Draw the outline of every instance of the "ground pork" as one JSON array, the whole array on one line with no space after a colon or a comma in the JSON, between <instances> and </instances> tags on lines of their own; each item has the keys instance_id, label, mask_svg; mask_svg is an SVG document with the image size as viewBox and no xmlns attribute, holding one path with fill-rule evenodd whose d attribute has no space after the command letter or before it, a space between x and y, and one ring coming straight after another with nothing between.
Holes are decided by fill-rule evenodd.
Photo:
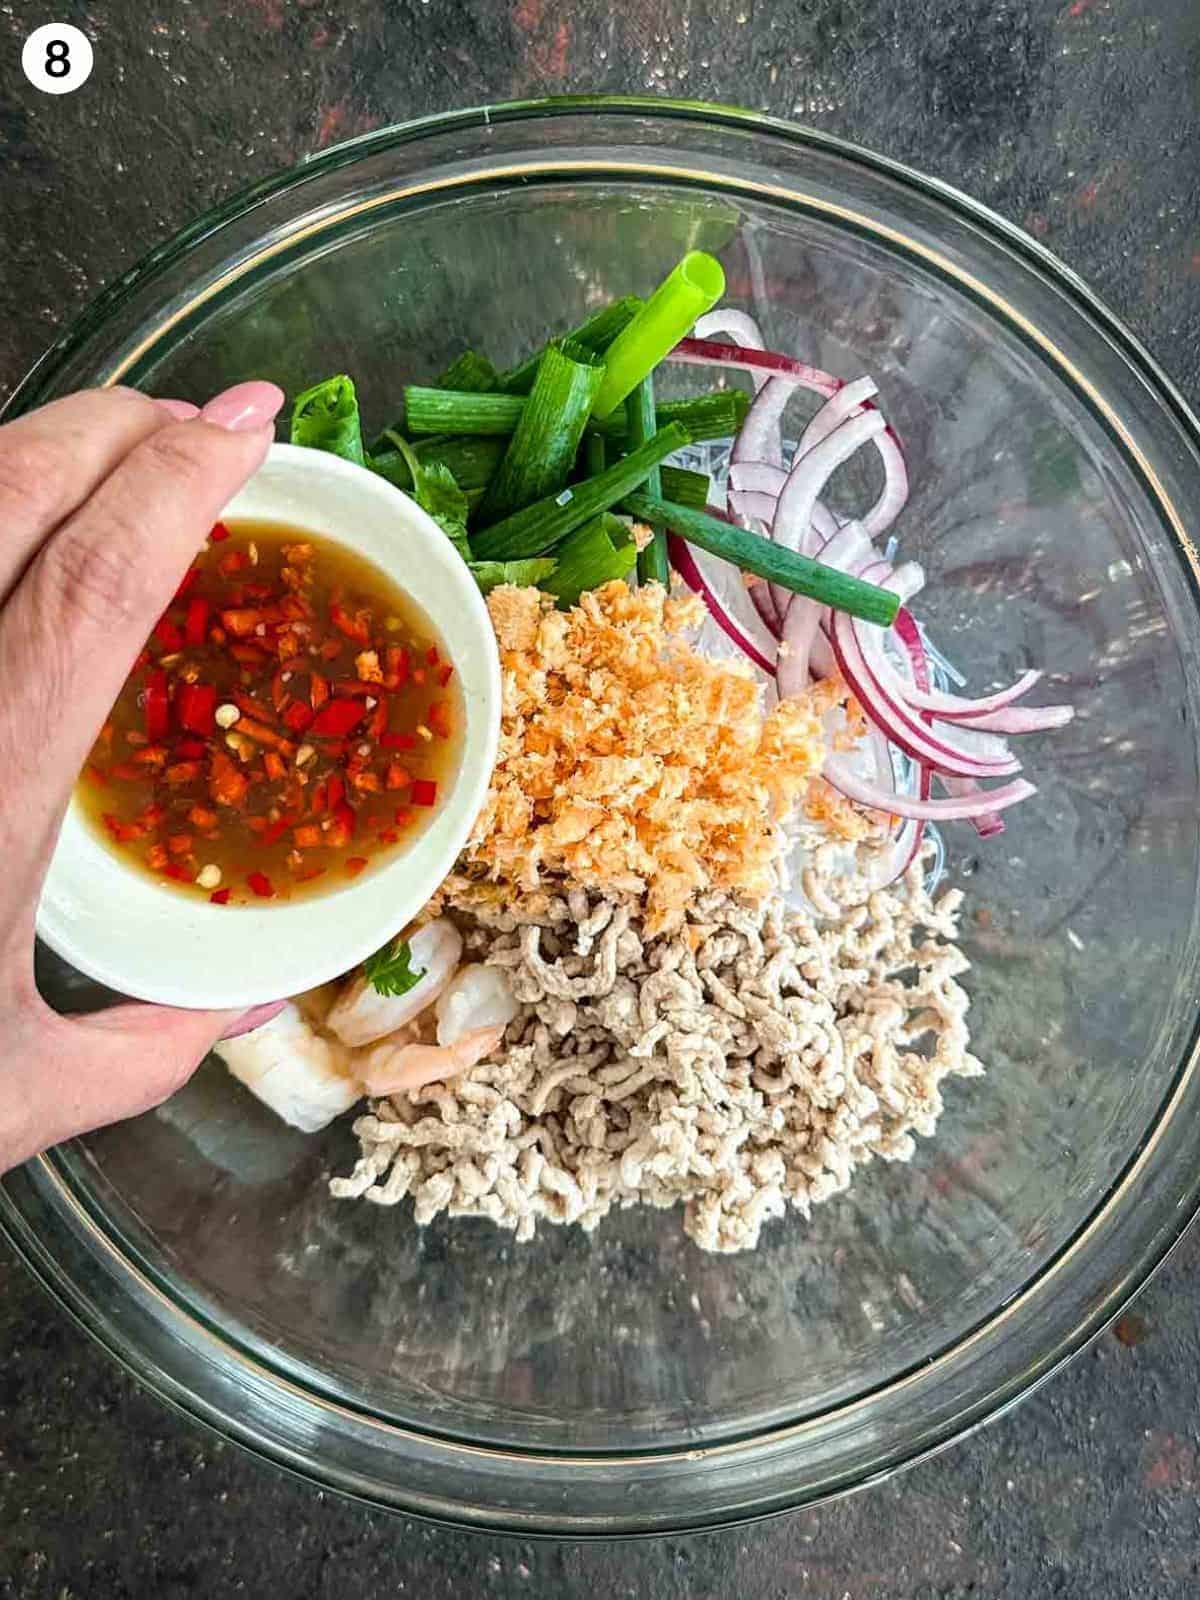
<instances>
[{"instance_id":1,"label":"ground pork","mask_svg":"<svg viewBox=\"0 0 1200 1600\"><path fill-rule=\"evenodd\" d=\"M499 1053L460 1079L376 1103L354 1125L363 1152L351 1176L331 1180L333 1195L391 1205L411 1194L419 1225L441 1214L483 1216L529 1240L539 1220L593 1229L616 1205L683 1206L683 1229L704 1250L752 1249L764 1224L791 1206L803 1212L847 1187L855 1171L875 1158L906 1161L939 1120L942 1079L983 1071L968 1051L967 996L956 981L969 965L954 943L959 891L929 900L920 862L887 890L872 890L866 870L839 878L829 852L818 853L804 878L809 910L791 910L778 892L755 904L715 891L696 897L681 928L655 934L638 908L577 889L552 897L537 912L480 908L460 921L470 956L508 970L521 1006Z\"/></svg>"}]
</instances>

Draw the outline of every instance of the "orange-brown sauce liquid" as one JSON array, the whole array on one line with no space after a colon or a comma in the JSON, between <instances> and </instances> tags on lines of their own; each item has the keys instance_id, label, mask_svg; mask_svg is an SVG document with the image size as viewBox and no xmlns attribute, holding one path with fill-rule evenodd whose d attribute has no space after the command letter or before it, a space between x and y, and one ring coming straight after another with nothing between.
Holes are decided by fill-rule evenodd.
<instances>
[{"instance_id":1,"label":"orange-brown sauce liquid","mask_svg":"<svg viewBox=\"0 0 1200 1600\"><path fill-rule=\"evenodd\" d=\"M458 764L465 717L454 667L422 611L376 566L342 546L294 528L238 521L217 527L138 659L81 774L76 795L93 824L115 849L165 883L223 904L287 900L338 888L409 843L442 803Z\"/></svg>"}]
</instances>

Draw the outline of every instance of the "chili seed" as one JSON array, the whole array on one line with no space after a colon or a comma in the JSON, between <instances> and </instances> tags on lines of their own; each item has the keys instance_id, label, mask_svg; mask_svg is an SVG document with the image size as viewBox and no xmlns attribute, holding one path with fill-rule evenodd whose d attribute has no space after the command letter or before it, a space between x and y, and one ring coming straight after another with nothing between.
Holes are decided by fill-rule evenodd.
<instances>
[{"instance_id":1,"label":"chili seed","mask_svg":"<svg viewBox=\"0 0 1200 1600\"><path fill-rule=\"evenodd\" d=\"M316 756L316 749L311 745L305 744L300 746L295 755L295 763L299 768L309 763Z\"/></svg>"},{"instance_id":2,"label":"chili seed","mask_svg":"<svg viewBox=\"0 0 1200 1600\"><path fill-rule=\"evenodd\" d=\"M209 863L204 866L197 875L195 881L199 887L210 890L218 887L221 883L222 875L221 868L214 863Z\"/></svg>"},{"instance_id":3,"label":"chili seed","mask_svg":"<svg viewBox=\"0 0 1200 1600\"><path fill-rule=\"evenodd\" d=\"M433 735L430 729L423 724L418 724L416 731L419 736L426 741L432 741Z\"/></svg>"},{"instance_id":4,"label":"chili seed","mask_svg":"<svg viewBox=\"0 0 1200 1600\"><path fill-rule=\"evenodd\" d=\"M215 715L215 720L218 726L225 730L234 726L240 719L241 713L238 707L230 703L225 703L216 708Z\"/></svg>"}]
</instances>

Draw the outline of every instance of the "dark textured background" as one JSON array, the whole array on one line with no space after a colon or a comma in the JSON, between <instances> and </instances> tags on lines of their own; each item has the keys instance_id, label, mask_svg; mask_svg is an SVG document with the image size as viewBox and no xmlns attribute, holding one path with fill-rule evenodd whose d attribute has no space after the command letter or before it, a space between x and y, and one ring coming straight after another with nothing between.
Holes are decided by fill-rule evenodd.
<instances>
[{"instance_id":1,"label":"dark textured background","mask_svg":"<svg viewBox=\"0 0 1200 1600\"><path fill-rule=\"evenodd\" d=\"M1200 8L1195 0L614 0L246 0L110 0L101 6L0 0L0 392L5 392L57 331L100 288L202 208L311 150L395 120L486 100L569 91L650 92L742 103L845 135L958 185L1032 231L1082 273L1147 342L1195 404L1200 400ZM138 1390L64 1321L5 1254L0 1256L0 1600L108 1600L279 1593L292 1599L522 1595L852 1600L1184 1597L1200 1588L1200 1434L1196 1413L1200 1325L1192 1284L1200 1242L1195 1232L1134 1310L1020 1411L936 1460L848 1502L736 1533L616 1547L539 1545L449 1533L363 1511L293 1483L180 1421ZM83 91L56 100L36 94L18 72L21 39L49 17L82 25L96 45L95 73Z\"/></svg>"}]
</instances>

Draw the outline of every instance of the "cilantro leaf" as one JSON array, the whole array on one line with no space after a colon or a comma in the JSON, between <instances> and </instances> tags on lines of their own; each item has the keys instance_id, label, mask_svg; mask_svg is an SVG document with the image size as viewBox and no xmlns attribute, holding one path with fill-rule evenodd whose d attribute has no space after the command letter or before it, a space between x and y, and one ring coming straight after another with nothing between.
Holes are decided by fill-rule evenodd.
<instances>
[{"instance_id":1,"label":"cilantro leaf","mask_svg":"<svg viewBox=\"0 0 1200 1600\"><path fill-rule=\"evenodd\" d=\"M486 595L495 587L508 584L523 587L537 586L555 570L557 563L554 558L531 558L504 562L498 561L469 562L470 569L482 593Z\"/></svg>"},{"instance_id":2,"label":"cilantro leaf","mask_svg":"<svg viewBox=\"0 0 1200 1600\"><path fill-rule=\"evenodd\" d=\"M378 994L385 996L400 996L410 991L425 974L424 970L414 970L411 964L412 953L409 941L396 939L386 944L363 962L364 975Z\"/></svg>"},{"instance_id":3,"label":"cilantro leaf","mask_svg":"<svg viewBox=\"0 0 1200 1600\"><path fill-rule=\"evenodd\" d=\"M393 430L385 430L385 435L403 455L413 480L412 494L419 506L428 513L446 535L464 561L470 561L470 551L466 521L468 510L468 497L459 487L449 467L439 461L423 465L409 442Z\"/></svg>"}]
</instances>

